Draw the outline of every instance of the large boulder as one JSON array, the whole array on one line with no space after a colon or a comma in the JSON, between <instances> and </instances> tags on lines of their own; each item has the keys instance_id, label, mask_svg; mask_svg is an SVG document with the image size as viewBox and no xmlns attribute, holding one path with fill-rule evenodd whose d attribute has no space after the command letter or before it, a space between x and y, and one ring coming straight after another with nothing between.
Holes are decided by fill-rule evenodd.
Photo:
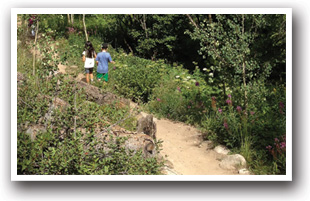
<instances>
[{"instance_id":1,"label":"large boulder","mask_svg":"<svg viewBox=\"0 0 310 201\"><path fill-rule=\"evenodd\" d=\"M220 167L227 170L236 170L244 168L246 168L246 161L244 157L242 155L238 154L233 154L235 155L228 155L223 158L220 163Z\"/></svg>"},{"instance_id":2,"label":"large boulder","mask_svg":"<svg viewBox=\"0 0 310 201\"><path fill-rule=\"evenodd\" d=\"M147 135L148 135L154 139L156 139L156 134L157 130L156 128L156 124L153 120L153 116L152 115L148 115L145 117L141 117L137 122L137 132L139 133L143 133Z\"/></svg>"}]
</instances>

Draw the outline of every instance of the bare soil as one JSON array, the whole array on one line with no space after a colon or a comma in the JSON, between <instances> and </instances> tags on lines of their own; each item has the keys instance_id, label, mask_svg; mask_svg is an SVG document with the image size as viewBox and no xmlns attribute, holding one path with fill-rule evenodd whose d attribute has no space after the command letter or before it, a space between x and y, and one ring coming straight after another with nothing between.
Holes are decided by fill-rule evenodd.
<instances>
[{"instance_id":1,"label":"bare soil","mask_svg":"<svg viewBox=\"0 0 310 201\"><path fill-rule=\"evenodd\" d=\"M207 147L203 143L203 138L197 129L191 126L179 122L175 122L165 119L161 119L159 120L155 119L157 126L157 138L163 140L161 155L167 156L166 160L167 159L173 164L173 168L176 173L182 175L231 175L238 174L237 172L225 170L219 167L219 160L217 160L217 153L212 150L207 150Z\"/></svg>"}]
</instances>

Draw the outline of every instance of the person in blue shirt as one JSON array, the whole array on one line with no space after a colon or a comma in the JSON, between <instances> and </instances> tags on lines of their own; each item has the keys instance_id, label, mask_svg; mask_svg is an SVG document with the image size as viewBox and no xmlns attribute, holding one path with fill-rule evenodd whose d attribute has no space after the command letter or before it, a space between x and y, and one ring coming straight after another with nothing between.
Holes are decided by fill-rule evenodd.
<instances>
[{"instance_id":1,"label":"person in blue shirt","mask_svg":"<svg viewBox=\"0 0 310 201\"><path fill-rule=\"evenodd\" d=\"M113 62L110 53L107 52L108 48L108 43L107 45L106 43L102 45L102 52L98 53L97 58L96 56L97 68L97 77L98 81L100 81L102 80L106 82L108 81L108 64L109 62L115 64L114 60Z\"/></svg>"}]
</instances>

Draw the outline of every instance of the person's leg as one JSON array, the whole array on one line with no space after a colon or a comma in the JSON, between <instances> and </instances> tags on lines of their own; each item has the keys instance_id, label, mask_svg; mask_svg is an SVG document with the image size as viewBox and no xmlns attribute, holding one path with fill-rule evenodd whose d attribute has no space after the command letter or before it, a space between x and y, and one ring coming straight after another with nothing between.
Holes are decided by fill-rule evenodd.
<instances>
[{"instance_id":1,"label":"person's leg","mask_svg":"<svg viewBox=\"0 0 310 201\"><path fill-rule=\"evenodd\" d=\"M102 73L98 73L97 71L97 77L98 81L102 81L101 80L103 76L103 74Z\"/></svg>"},{"instance_id":2,"label":"person's leg","mask_svg":"<svg viewBox=\"0 0 310 201\"><path fill-rule=\"evenodd\" d=\"M87 73L86 76L86 82L89 83L89 73Z\"/></svg>"},{"instance_id":3,"label":"person's leg","mask_svg":"<svg viewBox=\"0 0 310 201\"><path fill-rule=\"evenodd\" d=\"M89 83L89 69L87 68L85 68L86 76L86 82Z\"/></svg>"},{"instance_id":4,"label":"person's leg","mask_svg":"<svg viewBox=\"0 0 310 201\"><path fill-rule=\"evenodd\" d=\"M108 73L105 73L103 76L103 80L106 82L108 82Z\"/></svg>"},{"instance_id":5,"label":"person's leg","mask_svg":"<svg viewBox=\"0 0 310 201\"><path fill-rule=\"evenodd\" d=\"M93 81L93 68L91 68L89 73L91 81Z\"/></svg>"}]
</instances>

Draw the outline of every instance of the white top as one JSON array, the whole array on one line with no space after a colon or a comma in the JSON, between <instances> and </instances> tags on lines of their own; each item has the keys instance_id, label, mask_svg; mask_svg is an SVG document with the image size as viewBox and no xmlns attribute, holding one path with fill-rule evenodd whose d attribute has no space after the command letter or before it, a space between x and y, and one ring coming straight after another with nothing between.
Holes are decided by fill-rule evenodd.
<instances>
[{"instance_id":1,"label":"white top","mask_svg":"<svg viewBox=\"0 0 310 201\"><path fill-rule=\"evenodd\" d=\"M84 65L84 68L93 68L94 66L95 61L94 63L95 59L96 58L88 58L86 57ZM85 54L85 50L82 54L85 56L86 52Z\"/></svg>"}]
</instances>

